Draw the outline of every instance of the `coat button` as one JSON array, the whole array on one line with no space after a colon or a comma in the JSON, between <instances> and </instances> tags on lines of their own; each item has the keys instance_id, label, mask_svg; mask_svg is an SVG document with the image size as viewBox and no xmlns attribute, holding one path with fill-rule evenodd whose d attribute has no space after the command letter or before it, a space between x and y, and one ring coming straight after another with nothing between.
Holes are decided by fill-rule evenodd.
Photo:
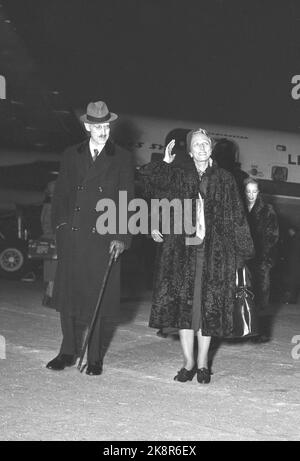
<instances>
[{"instance_id":1,"label":"coat button","mask_svg":"<svg viewBox=\"0 0 300 461\"><path fill-rule=\"evenodd\" d=\"M92 229L92 233L96 233L96 228L94 226Z\"/></svg>"},{"instance_id":2,"label":"coat button","mask_svg":"<svg viewBox=\"0 0 300 461\"><path fill-rule=\"evenodd\" d=\"M81 185L77 185L77 190L82 191L83 190L83 186Z\"/></svg>"},{"instance_id":3,"label":"coat button","mask_svg":"<svg viewBox=\"0 0 300 461\"><path fill-rule=\"evenodd\" d=\"M102 192L103 190L101 186L98 187L99 192Z\"/></svg>"},{"instance_id":4,"label":"coat button","mask_svg":"<svg viewBox=\"0 0 300 461\"><path fill-rule=\"evenodd\" d=\"M74 210L77 212L81 211L80 210L80 207L78 206L76 206Z\"/></svg>"},{"instance_id":5,"label":"coat button","mask_svg":"<svg viewBox=\"0 0 300 461\"><path fill-rule=\"evenodd\" d=\"M77 231L80 229L76 227L72 227L72 231Z\"/></svg>"}]
</instances>

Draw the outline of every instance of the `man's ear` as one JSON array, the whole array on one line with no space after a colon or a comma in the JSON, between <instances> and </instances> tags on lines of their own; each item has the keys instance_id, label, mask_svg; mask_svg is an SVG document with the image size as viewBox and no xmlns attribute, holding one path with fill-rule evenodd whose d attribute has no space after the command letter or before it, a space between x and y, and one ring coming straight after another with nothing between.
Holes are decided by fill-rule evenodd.
<instances>
[{"instance_id":1,"label":"man's ear","mask_svg":"<svg viewBox=\"0 0 300 461\"><path fill-rule=\"evenodd\" d=\"M90 124L88 123L84 123L85 129L90 132L91 131L90 128Z\"/></svg>"}]
</instances>

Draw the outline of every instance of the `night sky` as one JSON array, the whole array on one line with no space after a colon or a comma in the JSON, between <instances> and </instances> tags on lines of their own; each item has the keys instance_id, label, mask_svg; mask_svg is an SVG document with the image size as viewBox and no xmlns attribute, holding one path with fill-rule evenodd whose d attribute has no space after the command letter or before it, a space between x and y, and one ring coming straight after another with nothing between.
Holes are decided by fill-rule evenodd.
<instances>
[{"instance_id":1,"label":"night sky","mask_svg":"<svg viewBox=\"0 0 300 461\"><path fill-rule=\"evenodd\" d=\"M3 2L9 15L38 65L45 81L54 89L62 90L74 106L85 106L89 101L103 99L114 112L138 113L177 118L279 129L295 130L300 128L300 102L291 98L291 76L300 73L300 5L298 0L92 0L9 0Z\"/></svg>"}]
</instances>

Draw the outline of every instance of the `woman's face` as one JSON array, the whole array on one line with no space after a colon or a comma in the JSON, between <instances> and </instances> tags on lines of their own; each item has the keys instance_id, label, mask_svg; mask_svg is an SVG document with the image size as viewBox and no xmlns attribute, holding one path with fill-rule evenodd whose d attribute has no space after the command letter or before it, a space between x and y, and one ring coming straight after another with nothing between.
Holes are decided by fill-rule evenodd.
<instances>
[{"instance_id":1,"label":"woman's face","mask_svg":"<svg viewBox=\"0 0 300 461\"><path fill-rule=\"evenodd\" d=\"M245 189L246 197L248 204L254 204L256 200L259 193L259 192L257 184L252 183L248 183Z\"/></svg>"},{"instance_id":2,"label":"woman's face","mask_svg":"<svg viewBox=\"0 0 300 461\"><path fill-rule=\"evenodd\" d=\"M191 139L190 152L191 157L197 162L204 162L206 161L210 158L212 151L211 143L208 137L204 134L201 133L197 133L193 135Z\"/></svg>"}]
</instances>

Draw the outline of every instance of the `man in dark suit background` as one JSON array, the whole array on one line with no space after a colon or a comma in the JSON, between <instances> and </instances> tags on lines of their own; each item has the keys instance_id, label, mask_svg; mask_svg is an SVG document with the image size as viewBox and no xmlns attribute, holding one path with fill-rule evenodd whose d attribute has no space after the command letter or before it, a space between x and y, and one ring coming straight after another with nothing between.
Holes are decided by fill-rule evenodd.
<instances>
[{"instance_id":1,"label":"man in dark suit background","mask_svg":"<svg viewBox=\"0 0 300 461\"><path fill-rule=\"evenodd\" d=\"M109 111L104 101L88 103L86 114L80 118L91 137L86 142L67 148L64 153L52 203L52 220L56 235L58 255L58 265L54 285L52 305L59 311L63 338L59 354L46 365L53 370L62 370L67 366L74 365L81 352L84 332L91 319L98 297L99 291L111 252L115 252L115 259L105 291L101 306L101 314L95 326L88 348L86 373L90 375L98 375L102 373L103 358L113 329L113 320L117 314L120 301L120 263L118 257L130 244L130 233L118 234L118 227L105 234L101 234L96 224L99 214L95 205L102 199L112 200L115 205L117 218L119 214L119 191L126 191L128 202L133 198L134 180L134 170L130 153L114 143L110 136L110 123L117 119L117 115Z\"/></svg>"}]
</instances>

